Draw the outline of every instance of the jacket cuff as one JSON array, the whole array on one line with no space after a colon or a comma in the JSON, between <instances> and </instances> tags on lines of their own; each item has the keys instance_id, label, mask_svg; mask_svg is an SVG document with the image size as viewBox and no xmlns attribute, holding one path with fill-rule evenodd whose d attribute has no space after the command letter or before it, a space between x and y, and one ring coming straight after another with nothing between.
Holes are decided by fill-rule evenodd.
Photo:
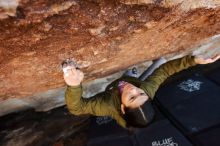
<instances>
[{"instance_id":1,"label":"jacket cuff","mask_svg":"<svg viewBox=\"0 0 220 146\"><path fill-rule=\"evenodd\" d=\"M73 89L82 88L82 85L80 84L76 86L73 86L67 85L68 90L69 89Z\"/></svg>"}]
</instances>

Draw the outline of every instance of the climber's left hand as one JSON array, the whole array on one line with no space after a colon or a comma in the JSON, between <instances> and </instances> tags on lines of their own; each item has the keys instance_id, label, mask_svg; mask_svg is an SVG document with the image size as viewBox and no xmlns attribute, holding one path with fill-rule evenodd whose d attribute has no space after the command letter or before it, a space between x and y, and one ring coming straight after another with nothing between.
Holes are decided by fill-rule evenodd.
<instances>
[{"instance_id":1,"label":"climber's left hand","mask_svg":"<svg viewBox=\"0 0 220 146\"><path fill-rule=\"evenodd\" d=\"M195 56L195 58L194 58L196 63L199 64L207 64L212 63L218 60L219 58L220 60L220 54L218 55L217 55L213 57L209 58L205 58L205 57L201 55Z\"/></svg>"}]
</instances>

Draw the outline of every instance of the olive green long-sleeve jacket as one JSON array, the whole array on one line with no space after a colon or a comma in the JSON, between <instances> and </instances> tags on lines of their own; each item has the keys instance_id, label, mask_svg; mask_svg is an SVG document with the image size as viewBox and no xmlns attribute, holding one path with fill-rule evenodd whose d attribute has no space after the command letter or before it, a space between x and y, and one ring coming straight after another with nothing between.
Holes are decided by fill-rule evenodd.
<instances>
[{"instance_id":1,"label":"olive green long-sleeve jacket","mask_svg":"<svg viewBox=\"0 0 220 146\"><path fill-rule=\"evenodd\" d=\"M120 95L118 89L118 83L122 80L130 83L144 90L147 95L151 98L153 99L156 91L157 91L160 85L170 76L184 69L187 69L188 67L196 65L195 61L193 56L185 56L185 57L178 59L170 61L162 65L151 74L145 81L141 81L136 78L130 77L122 77L116 80L106 87L106 88L105 92L100 93L90 98L83 98L82 95L82 87L81 85L77 86L68 86L65 93L65 100L68 108L71 113L75 115L88 114L90 114L98 116L109 116L116 120L118 124L122 126L122 127L126 127L126 122L123 118L121 111L121 100Z\"/></svg>"}]
</instances>

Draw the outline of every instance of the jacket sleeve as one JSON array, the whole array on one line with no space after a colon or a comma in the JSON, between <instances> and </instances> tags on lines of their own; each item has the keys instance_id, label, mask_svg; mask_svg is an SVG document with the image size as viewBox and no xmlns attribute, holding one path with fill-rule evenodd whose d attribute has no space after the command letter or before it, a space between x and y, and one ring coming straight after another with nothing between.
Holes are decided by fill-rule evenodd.
<instances>
[{"instance_id":1,"label":"jacket sleeve","mask_svg":"<svg viewBox=\"0 0 220 146\"><path fill-rule=\"evenodd\" d=\"M65 99L67 106L68 109L72 114L77 115L86 114L90 114L98 116L111 116L112 114L111 105L111 101L109 97L105 97L107 96L103 93L98 94L93 97L89 98L83 98L82 95L82 86L80 85L78 86L67 86L67 88L65 94Z\"/></svg>"},{"instance_id":2,"label":"jacket sleeve","mask_svg":"<svg viewBox=\"0 0 220 146\"><path fill-rule=\"evenodd\" d=\"M150 97L153 99L156 92L161 84L170 76L180 71L188 68L197 64L195 63L194 59L194 56L185 56L185 57L173 60L166 63L162 65L153 72L142 84L140 88L142 88L148 95Z\"/></svg>"}]
</instances>

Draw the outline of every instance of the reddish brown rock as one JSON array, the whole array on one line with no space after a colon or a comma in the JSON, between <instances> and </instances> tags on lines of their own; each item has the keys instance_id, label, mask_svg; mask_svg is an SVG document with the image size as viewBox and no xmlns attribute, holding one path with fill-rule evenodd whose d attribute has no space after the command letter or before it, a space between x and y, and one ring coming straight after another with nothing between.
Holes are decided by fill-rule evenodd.
<instances>
[{"instance_id":1,"label":"reddish brown rock","mask_svg":"<svg viewBox=\"0 0 220 146\"><path fill-rule=\"evenodd\" d=\"M136 6L132 7L118 3L103 1L99 3L86 1L72 2L73 1L65 2L59 1L55 3L44 1L32 2L28 2L22 4L18 11L24 16L21 18L17 17L8 19L1 22L1 28L2 35L0 36L1 46L1 66L0 73L1 100L14 97L20 97L30 95L50 89L64 86L60 64L65 58L74 58L83 64L83 70L86 74L86 79L89 80L114 72L119 69L123 68L136 62L129 62L124 66L115 64L115 56L119 54L123 57L123 50L119 48L119 45L138 28L143 28L145 23L152 20L157 21L164 17L170 10L156 6ZM135 17L135 22L129 20L130 16ZM109 68L105 66L112 62L114 65ZM122 40L117 40L120 36Z\"/></svg>"},{"instance_id":2,"label":"reddish brown rock","mask_svg":"<svg viewBox=\"0 0 220 146\"><path fill-rule=\"evenodd\" d=\"M60 64L65 58L75 58L82 67L82 69L85 73L85 81L91 80L111 74L134 64L153 59L166 54L186 50L190 50L199 45L206 39L220 33L220 10L218 7L210 9L203 8L191 10L187 12L175 6L169 7L165 7L156 3L144 5L128 5L115 1L101 0L103 1L78 0L74 1L70 0L47 1L43 0L35 1L26 0L20 2L16 10L16 15L0 20L0 101L13 98L23 98L28 96L30 99L33 94L41 93L51 89L55 89L64 86Z\"/></svg>"}]
</instances>

